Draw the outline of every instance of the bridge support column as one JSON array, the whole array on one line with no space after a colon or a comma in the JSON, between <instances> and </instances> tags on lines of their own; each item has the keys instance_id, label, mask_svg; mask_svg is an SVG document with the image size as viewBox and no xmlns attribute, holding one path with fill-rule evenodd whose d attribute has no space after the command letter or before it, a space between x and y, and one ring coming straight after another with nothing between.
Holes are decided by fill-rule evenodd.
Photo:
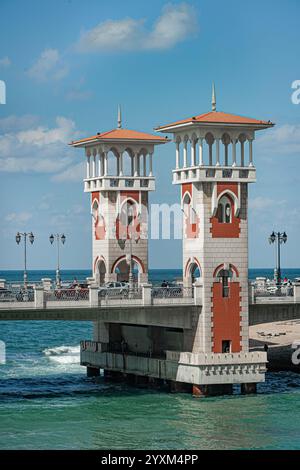
<instances>
[{"instance_id":1,"label":"bridge support column","mask_svg":"<svg viewBox=\"0 0 300 470\"><path fill-rule=\"evenodd\" d=\"M194 384L193 387L193 396L197 398L199 398L211 396L216 396L231 395L232 393L232 384L225 384L203 385L198 385Z\"/></svg>"},{"instance_id":2,"label":"bridge support column","mask_svg":"<svg viewBox=\"0 0 300 470\"><path fill-rule=\"evenodd\" d=\"M96 377L100 376L100 370L99 368L87 366L87 377Z\"/></svg>"},{"instance_id":3,"label":"bridge support column","mask_svg":"<svg viewBox=\"0 0 300 470\"><path fill-rule=\"evenodd\" d=\"M192 389L192 385L187 383L172 381L170 381L169 384L169 388L171 393L191 393Z\"/></svg>"},{"instance_id":4,"label":"bridge support column","mask_svg":"<svg viewBox=\"0 0 300 470\"><path fill-rule=\"evenodd\" d=\"M255 383L243 383L245 384L241 384L241 393L244 394L255 394L257 391L257 384Z\"/></svg>"}]
</instances>

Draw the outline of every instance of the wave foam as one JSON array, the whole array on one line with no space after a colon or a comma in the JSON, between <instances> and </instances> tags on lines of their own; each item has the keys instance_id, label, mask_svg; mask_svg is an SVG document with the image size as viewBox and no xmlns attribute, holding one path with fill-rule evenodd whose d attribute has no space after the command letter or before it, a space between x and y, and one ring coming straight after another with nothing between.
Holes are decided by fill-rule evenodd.
<instances>
[{"instance_id":1,"label":"wave foam","mask_svg":"<svg viewBox=\"0 0 300 470\"><path fill-rule=\"evenodd\" d=\"M60 346L43 350L43 352L49 359L50 360L60 364L78 364L80 361L80 346L66 346L62 345L64 346Z\"/></svg>"}]
</instances>

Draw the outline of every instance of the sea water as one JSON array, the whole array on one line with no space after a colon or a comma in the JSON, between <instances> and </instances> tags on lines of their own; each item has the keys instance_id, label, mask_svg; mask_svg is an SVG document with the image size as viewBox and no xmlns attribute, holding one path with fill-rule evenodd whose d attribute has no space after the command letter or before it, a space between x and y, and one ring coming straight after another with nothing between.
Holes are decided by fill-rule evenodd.
<instances>
[{"instance_id":1,"label":"sea water","mask_svg":"<svg viewBox=\"0 0 300 470\"><path fill-rule=\"evenodd\" d=\"M0 365L0 449L223 449L296 449L300 447L300 374L288 372L268 373L266 383L258 385L258 395L240 396L236 388L234 395L215 398L196 399L187 394L175 394L131 387L123 384L113 384L105 382L102 376L98 380L86 378L86 369L79 364L79 340L92 337L92 324L88 322L59 322L12 321L0 323L0 339L6 342L7 361L5 365ZM151 271L152 281L171 280L180 276L180 271ZM0 272L0 277L13 280L20 279L21 272ZM63 272L65 279L72 277L85 278L90 272ZM53 277L55 273L30 272L30 279L35 280L48 276ZM272 277L272 271L255 270L249 277L263 276ZM287 270L283 274L290 278L300 276L300 270L291 272Z\"/></svg>"}]
</instances>

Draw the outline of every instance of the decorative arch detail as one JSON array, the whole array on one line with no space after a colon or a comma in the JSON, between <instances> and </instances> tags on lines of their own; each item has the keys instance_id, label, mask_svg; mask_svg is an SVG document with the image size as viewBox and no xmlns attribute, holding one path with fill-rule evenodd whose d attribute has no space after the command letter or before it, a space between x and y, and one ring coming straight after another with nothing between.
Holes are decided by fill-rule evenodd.
<instances>
[{"instance_id":1,"label":"decorative arch detail","mask_svg":"<svg viewBox=\"0 0 300 470\"><path fill-rule=\"evenodd\" d=\"M135 261L139 268L139 271L143 274L145 274L145 268L144 264L137 256L133 255L132 258ZM114 273L116 268L117 268L118 264L125 260L126 262L126 255L123 255L118 258L117 258L113 264L111 269L111 273Z\"/></svg>"},{"instance_id":2,"label":"decorative arch detail","mask_svg":"<svg viewBox=\"0 0 300 470\"><path fill-rule=\"evenodd\" d=\"M232 264L229 264L227 268L224 262L223 264L220 264L215 270L213 276L215 278L217 278L220 271L224 269L228 269L232 271L235 274L236 278L239 278L239 272L237 268Z\"/></svg>"},{"instance_id":3,"label":"decorative arch detail","mask_svg":"<svg viewBox=\"0 0 300 470\"><path fill-rule=\"evenodd\" d=\"M190 269L193 264L196 264L200 272L200 273L202 277L202 271L201 266L197 258L195 257L191 258L189 258L186 264L185 269L185 277L188 277L188 273Z\"/></svg>"}]
</instances>

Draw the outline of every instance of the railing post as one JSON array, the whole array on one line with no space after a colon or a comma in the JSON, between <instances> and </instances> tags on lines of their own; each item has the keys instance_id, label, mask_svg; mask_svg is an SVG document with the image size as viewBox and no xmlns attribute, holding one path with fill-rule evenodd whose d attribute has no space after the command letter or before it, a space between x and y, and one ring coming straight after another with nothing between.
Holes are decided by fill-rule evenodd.
<instances>
[{"instance_id":1,"label":"railing post","mask_svg":"<svg viewBox=\"0 0 300 470\"><path fill-rule=\"evenodd\" d=\"M143 305L151 305L152 301L152 295L151 297L152 288L152 284L148 284L144 283L145 284L141 284L142 290L142 301Z\"/></svg>"},{"instance_id":2,"label":"railing post","mask_svg":"<svg viewBox=\"0 0 300 470\"><path fill-rule=\"evenodd\" d=\"M203 285L199 282L195 282L193 286L194 292L194 304L197 305L202 305L203 289Z\"/></svg>"},{"instance_id":3,"label":"railing post","mask_svg":"<svg viewBox=\"0 0 300 470\"><path fill-rule=\"evenodd\" d=\"M90 307L98 307L99 303L98 296L99 290L97 285L90 285L88 286L89 290L89 303Z\"/></svg>"},{"instance_id":4,"label":"railing post","mask_svg":"<svg viewBox=\"0 0 300 470\"><path fill-rule=\"evenodd\" d=\"M41 309L45 308L45 302L44 287L39 286L35 286L34 291L34 298L35 308Z\"/></svg>"},{"instance_id":5,"label":"railing post","mask_svg":"<svg viewBox=\"0 0 300 470\"><path fill-rule=\"evenodd\" d=\"M255 304L255 285L250 282L249 283L249 300L250 304Z\"/></svg>"},{"instance_id":6,"label":"railing post","mask_svg":"<svg viewBox=\"0 0 300 470\"><path fill-rule=\"evenodd\" d=\"M294 283L293 288L294 286L294 302L296 303L300 303L300 283Z\"/></svg>"},{"instance_id":7,"label":"railing post","mask_svg":"<svg viewBox=\"0 0 300 470\"><path fill-rule=\"evenodd\" d=\"M48 291L52 290L51 289L52 282L51 278L43 278L41 279L43 286L43 288Z\"/></svg>"}]
</instances>

